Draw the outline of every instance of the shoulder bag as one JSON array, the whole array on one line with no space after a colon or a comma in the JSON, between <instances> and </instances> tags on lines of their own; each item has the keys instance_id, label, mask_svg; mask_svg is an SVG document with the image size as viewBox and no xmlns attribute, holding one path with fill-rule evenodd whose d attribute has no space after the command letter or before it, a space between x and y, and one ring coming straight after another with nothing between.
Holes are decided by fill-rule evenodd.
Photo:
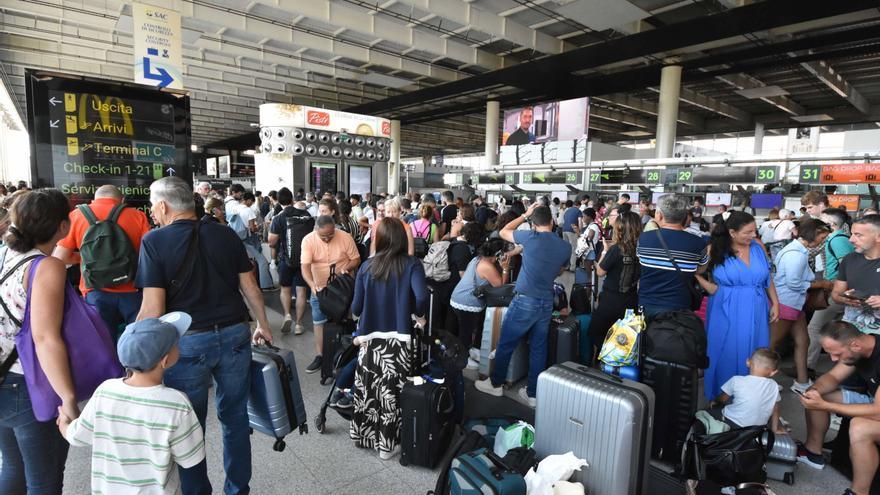
<instances>
[{"instance_id":1,"label":"shoulder bag","mask_svg":"<svg viewBox=\"0 0 880 495\"><path fill-rule=\"evenodd\" d=\"M773 432L765 426L751 426L751 427L739 428L716 434L695 434L693 427L688 436L682 458L683 475L688 479L709 480L722 486L734 486L741 483L752 482L762 483L766 481L765 464L769 454L772 450L775 439ZM762 440L766 435L766 442Z\"/></svg>"},{"instance_id":2,"label":"shoulder bag","mask_svg":"<svg viewBox=\"0 0 880 495\"><path fill-rule=\"evenodd\" d=\"M61 326L61 335L66 345L70 368L75 390L75 397L78 402L90 398L99 385L109 379L121 377L123 370L118 360L109 331L94 307L85 302L69 283L65 281L64 311ZM39 421L48 421L54 419L62 402L50 383L39 362L33 339L30 313L31 294L38 265L46 256L41 256L33 262L28 277L27 302L21 330L16 336L16 345L35 418Z\"/></svg>"},{"instance_id":3,"label":"shoulder bag","mask_svg":"<svg viewBox=\"0 0 880 495\"><path fill-rule=\"evenodd\" d=\"M330 265L330 277L324 290L317 293L317 297L320 309L331 321L338 322L342 322L347 316L353 300L355 282L353 277L347 274L337 275L335 271L335 264Z\"/></svg>"},{"instance_id":4,"label":"shoulder bag","mask_svg":"<svg viewBox=\"0 0 880 495\"><path fill-rule=\"evenodd\" d=\"M655 230L666 255L674 267L676 272L684 286L689 291L690 297L690 308L692 311L696 311L700 309L702 303L703 295L702 291L695 286L697 283L695 279L689 280L681 270L670 251L661 233L662 228Z\"/></svg>"}]
</instances>

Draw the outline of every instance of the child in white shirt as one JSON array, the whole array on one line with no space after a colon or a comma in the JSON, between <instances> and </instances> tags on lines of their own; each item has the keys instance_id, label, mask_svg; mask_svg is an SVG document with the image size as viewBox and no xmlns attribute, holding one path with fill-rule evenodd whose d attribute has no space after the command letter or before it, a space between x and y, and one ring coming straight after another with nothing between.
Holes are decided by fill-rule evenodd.
<instances>
[{"instance_id":1,"label":"child in white shirt","mask_svg":"<svg viewBox=\"0 0 880 495\"><path fill-rule=\"evenodd\" d=\"M781 399L777 383L771 379L778 371L780 356L774 351L768 348L758 348L746 362L751 374L747 376L734 376L721 387L722 393L709 404L709 412L718 419L726 422L734 427L741 427L765 425L771 422L771 428L778 433L788 433L779 428L779 412L778 403ZM717 407L724 406L719 412Z\"/></svg>"}]
</instances>

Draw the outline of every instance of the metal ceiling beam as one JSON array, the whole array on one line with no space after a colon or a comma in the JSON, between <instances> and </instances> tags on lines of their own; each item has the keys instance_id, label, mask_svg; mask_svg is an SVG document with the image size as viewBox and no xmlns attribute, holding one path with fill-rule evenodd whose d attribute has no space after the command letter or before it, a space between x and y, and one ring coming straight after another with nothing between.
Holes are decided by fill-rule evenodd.
<instances>
[{"instance_id":1,"label":"metal ceiling beam","mask_svg":"<svg viewBox=\"0 0 880 495\"><path fill-rule=\"evenodd\" d=\"M625 94L612 94L590 98L593 100L604 101L626 109L648 114L656 117L658 114L658 103L648 100L638 98ZM678 114L678 122L696 128L702 128L704 121L703 117L689 112L680 110Z\"/></svg>"},{"instance_id":2,"label":"metal ceiling beam","mask_svg":"<svg viewBox=\"0 0 880 495\"><path fill-rule=\"evenodd\" d=\"M565 79L562 75L602 66L608 64L738 36L744 34L875 8L877 0L843 0L832 2L821 0L778 0L771 2L762 2L640 33L576 49L435 87L408 93L378 102L352 107L349 111L372 114L379 114L409 106L448 98L452 96L499 85L510 85L533 91L554 92L553 83Z\"/></svg>"},{"instance_id":3,"label":"metal ceiling beam","mask_svg":"<svg viewBox=\"0 0 880 495\"><path fill-rule=\"evenodd\" d=\"M538 52L553 54L560 53L571 46L554 37L500 15L484 10L471 4L464 3L460 0L399 0L399 3L413 6L420 9L437 14L438 16L487 34L491 36L489 42L501 39Z\"/></svg>"},{"instance_id":4,"label":"metal ceiling beam","mask_svg":"<svg viewBox=\"0 0 880 495\"><path fill-rule=\"evenodd\" d=\"M594 106L590 106L590 119L598 118L640 128L653 133L656 129L656 124L654 120L640 116L630 114L620 111Z\"/></svg>"},{"instance_id":5,"label":"metal ceiling beam","mask_svg":"<svg viewBox=\"0 0 880 495\"><path fill-rule=\"evenodd\" d=\"M738 89L753 89L768 86L756 78L742 73L738 74L729 74L716 76L717 79L730 85ZM764 97L760 99L778 108L779 109L792 115L802 115L806 112L803 107L787 96L775 96L771 97Z\"/></svg>"},{"instance_id":6,"label":"metal ceiling beam","mask_svg":"<svg viewBox=\"0 0 880 495\"><path fill-rule=\"evenodd\" d=\"M871 113L871 105L869 101L845 79L838 73L825 61L814 61L810 62L802 62L800 65L837 94L848 101L854 107L865 115Z\"/></svg>"},{"instance_id":7,"label":"metal ceiling beam","mask_svg":"<svg viewBox=\"0 0 880 495\"><path fill-rule=\"evenodd\" d=\"M684 87L680 88L680 100L691 105L710 111L722 116L745 122L751 122L751 116L749 113L716 99L703 95ZM647 89L659 94L659 87L653 86Z\"/></svg>"}]
</instances>

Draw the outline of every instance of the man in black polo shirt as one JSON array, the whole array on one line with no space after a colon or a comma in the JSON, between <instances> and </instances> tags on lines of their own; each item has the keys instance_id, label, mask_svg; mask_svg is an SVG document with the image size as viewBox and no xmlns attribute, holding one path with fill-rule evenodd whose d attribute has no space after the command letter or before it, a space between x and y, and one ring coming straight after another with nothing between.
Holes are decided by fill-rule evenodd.
<instances>
[{"instance_id":1,"label":"man in black polo shirt","mask_svg":"<svg viewBox=\"0 0 880 495\"><path fill-rule=\"evenodd\" d=\"M304 202L298 202L296 206L292 206L292 192L285 187L278 191L278 200L283 208L282 212L274 217L269 230L268 243L275 250L277 262L276 266L279 277L281 303L284 311L284 321L282 327L282 333L289 333L293 322L291 315L291 307L292 287L296 287L296 306L295 335L303 334L302 320L306 307L308 286L302 276L299 259L290 260L288 250L288 218L298 218L298 228L291 232L291 241L301 243L303 237L314 229L314 219L309 213ZM300 249L294 249L294 253L299 253Z\"/></svg>"},{"instance_id":2,"label":"man in black polo shirt","mask_svg":"<svg viewBox=\"0 0 880 495\"><path fill-rule=\"evenodd\" d=\"M455 203L455 197L453 193L447 190L442 193L441 196L443 206L440 211L441 220L440 229L440 237L443 238L446 234L450 232L452 226L452 222L457 218L458 208Z\"/></svg>"},{"instance_id":3,"label":"man in black polo shirt","mask_svg":"<svg viewBox=\"0 0 880 495\"><path fill-rule=\"evenodd\" d=\"M830 371L820 377L805 393L801 400L806 409L807 429L807 442L798 448L798 461L815 469L822 469L825 463L821 454L824 438L829 426L831 413L853 418L850 424L850 454L853 466L853 477L852 488L845 491L844 495L868 495L878 465L877 446L880 441L880 399L877 395L880 382L880 346L876 335L862 333L851 323L840 321L832 321L819 332L822 346L836 364ZM862 379L867 388L865 393L840 388L840 384L855 374Z\"/></svg>"},{"instance_id":4,"label":"man in black polo shirt","mask_svg":"<svg viewBox=\"0 0 880 495\"><path fill-rule=\"evenodd\" d=\"M226 472L225 493L248 493L252 462L247 402L250 387L251 341L272 341L271 330L265 313L264 302L243 243L232 229L215 222L200 222L195 215L191 186L177 177L165 177L150 185L151 217L161 228L149 232L143 237L135 285L143 290L143 301L137 320L151 318L175 311L184 311L193 317L190 329L179 341L180 358L176 365L165 371L164 384L186 393L204 430L208 403L208 390L212 381L216 383L215 393L217 413L223 427L224 461ZM183 493L211 493L205 460L189 469L179 469ZM248 320L248 310L241 295L244 294L258 324L252 336ZM189 247L197 234L199 243L191 256Z\"/></svg>"}]
</instances>

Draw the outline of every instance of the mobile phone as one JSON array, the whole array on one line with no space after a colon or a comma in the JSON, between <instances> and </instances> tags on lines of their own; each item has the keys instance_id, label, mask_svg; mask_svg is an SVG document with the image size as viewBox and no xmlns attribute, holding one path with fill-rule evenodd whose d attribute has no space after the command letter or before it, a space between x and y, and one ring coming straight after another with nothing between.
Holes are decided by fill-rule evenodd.
<instances>
[{"instance_id":1,"label":"mobile phone","mask_svg":"<svg viewBox=\"0 0 880 495\"><path fill-rule=\"evenodd\" d=\"M799 395L803 397L804 396L804 392L801 391L801 390L794 388L793 387L792 391Z\"/></svg>"},{"instance_id":2,"label":"mobile phone","mask_svg":"<svg viewBox=\"0 0 880 495\"><path fill-rule=\"evenodd\" d=\"M847 298L856 300L864 302L869 296L861 291L855 290L851 290L843 293L842 295Z\"/></svg>"}]
</instances>

